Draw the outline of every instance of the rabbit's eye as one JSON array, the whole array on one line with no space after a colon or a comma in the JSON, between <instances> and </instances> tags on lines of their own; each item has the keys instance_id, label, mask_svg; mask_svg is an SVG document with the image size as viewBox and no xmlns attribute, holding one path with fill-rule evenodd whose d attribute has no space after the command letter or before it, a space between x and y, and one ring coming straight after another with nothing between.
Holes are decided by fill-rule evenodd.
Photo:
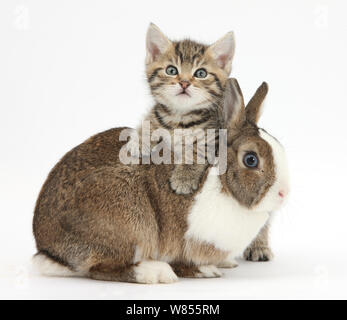
<instances>
[{"instance_id":1,"label":"rabbit's eye","mask_svg":"<svg viewBox=\"0 0 347 320\"><path fill-rule=\"evenodd\" d=\"M170 65L170 67L169 65L166 69L166 73L171 76L174 76L178 74L178 71L176 67Z\"/></svg>"},{"instance_id":2,"label":"rabbit's eye","mask_svg":"<svg viewBox=\"0 0 347 320\"><path fill-rule=\"evenodd\" d=\"M207 75L207 71L204 69L203 68L196 70L196 72L194 74L195 77L198 78L205 78Z\"/></svg>"},{"instance_id":3,"label":"rabbit's eye","mask_svg":"<svg viewBox=\"0 0 347 320\"><path fill-rule=\"evenodd\" d=\"M259 162L257 157L255 153L247 153L243 158L243 162L246 167L251 168L256 168L258 166L258 162Z\"/></svg>"}]
</instances>

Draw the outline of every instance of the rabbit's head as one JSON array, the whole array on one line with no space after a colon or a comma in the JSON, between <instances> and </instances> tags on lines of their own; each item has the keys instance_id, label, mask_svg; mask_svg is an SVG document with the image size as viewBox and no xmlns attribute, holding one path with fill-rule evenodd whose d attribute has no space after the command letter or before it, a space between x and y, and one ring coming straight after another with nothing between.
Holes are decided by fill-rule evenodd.
<instances>
[{"instance_id":1,"label":"rabbit's head","mask_svg":"<svg viewBox=\"0 0 347 320\"><path fill-rule=\"evenodd\" d=\"M259 211L266 211L270 212L279 208L287 197L289 190L289 184L287 164L285 153L283 147L278 140L262 129L256 126L262 112L263 102L268 91L268 85L264 81L245 108L243 95L236 79L229 79L226 87L224 103L224 118L226 122L228 147L227 150L227 170L221 177L224 190L237 200L239 204L252 210Z\"/></svg>"}]
</instances>

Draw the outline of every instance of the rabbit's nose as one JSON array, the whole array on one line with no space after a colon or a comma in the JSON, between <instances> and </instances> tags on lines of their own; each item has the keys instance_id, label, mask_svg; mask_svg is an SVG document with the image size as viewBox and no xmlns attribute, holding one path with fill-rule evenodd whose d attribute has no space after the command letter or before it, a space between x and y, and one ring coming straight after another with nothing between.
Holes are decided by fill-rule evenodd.
<instances>
[{"instance_id":1,"label":"rabbit's nose","mask_svg":"<svg viewBox=\"0 0 347 320\"><path fill-rule=\"evenodd\" d=\"M283 189L279 191L278 195L282 198L283 198L289 193L285 190Z\"/></svg>"}]
</instances>

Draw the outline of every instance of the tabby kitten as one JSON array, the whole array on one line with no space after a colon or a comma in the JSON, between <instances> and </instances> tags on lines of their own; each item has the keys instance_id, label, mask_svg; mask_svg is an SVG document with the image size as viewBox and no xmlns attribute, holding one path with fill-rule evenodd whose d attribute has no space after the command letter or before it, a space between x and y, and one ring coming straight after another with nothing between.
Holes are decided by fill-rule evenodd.
<instances>
[{"instance_id":1,"label":"tabby kitten","mask_svg":"<svg viewBox=\"0 0 347 320\"><path fill-rule=\"evenodd\" d=\"M215 43L209 46L189 40L177 41L170 41L155 24L150 24L147 32L146 45L146 73L151 92L156 103L144 119L150 121L151 132L159 128L169 130L172 138L174 129L219 129L221 125L221 117L218 109L221 104L225 84L231 70L232 59L234 54L234 37L231 31ZM176 164L170 180L171 188L179 194L188 194L197 189L207 164L197 164L195 159L194 164ZM141 128L138 128L139 136L141 136Z\"/></svg>"}]
</instances>

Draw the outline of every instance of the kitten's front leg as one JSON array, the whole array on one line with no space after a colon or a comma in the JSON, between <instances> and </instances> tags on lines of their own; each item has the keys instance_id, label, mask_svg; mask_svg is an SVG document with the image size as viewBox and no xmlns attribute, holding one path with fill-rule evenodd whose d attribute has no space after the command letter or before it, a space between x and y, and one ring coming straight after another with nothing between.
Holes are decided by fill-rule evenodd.
<instances>
[{"instance_id":1,"label":"kitten's front leg","mask_svg":"<svg viewBox=\"0 0 347 320\"><path fill-rule=\"evenodd\" d=\"M267 223L261 230L257 236L250 245L244 252L244 257L246 260L258 262L259 261L268 261L273 259L273 255L272 251L269 246L269 226Z\"/></svg>"},{"instance_id":2,"label":"kitten's front leg","mask_svg":"<svg viewBox=\"0 0 347 320\"><path fill-rule=\"evenodd\" d=\"M189 194L193 192L198 189L200 181L205 170L206 170L207 166L206 164L180 164L176 165L170 178L170 185L171 189L175 191L178 194Z\"/></svg>"}]
</instances>

